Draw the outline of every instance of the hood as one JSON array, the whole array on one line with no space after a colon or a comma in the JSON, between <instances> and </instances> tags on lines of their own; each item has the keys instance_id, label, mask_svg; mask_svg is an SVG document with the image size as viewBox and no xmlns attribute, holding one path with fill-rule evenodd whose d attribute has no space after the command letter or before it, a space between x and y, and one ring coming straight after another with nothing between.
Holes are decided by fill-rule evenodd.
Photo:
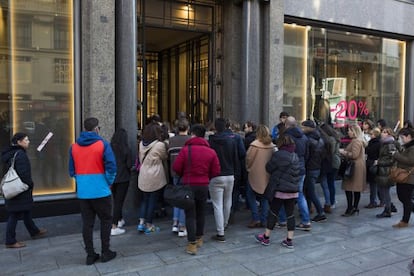
<instances>
[{"instance_id":1,"label":"hood","mask_svg":"<svg viewBox=\"0 0 414 276\"><path fill-rule=\"evenodd\" d=\"M87 146L92 144L96 142L96 141L103 140L97 133L93 132L82 131L78 139L75 141L81 146Z\"/></svg>"},{"instance_id":2,"label":"hood","mask_svg":"<svg viewBox=\"0 0 414 276\"><path fill-rule=\"evenodd\" d=\"M251 146L259 148L267 149L271 148L275 148L275 145L272 143L265 145L267 144L264 144L258 140L254 140L250 145Z\"/></svg>"},{"instance_id":3,"label":"hood","mask_svg":"<svg viewBox=\"0 0 414 276\"><path fill-rule=\"evenodd\" d=\"M229 137L227 133L221 132L222 133L218 133L209 136L209 141L213 142L217 144L223 145L227 145L227 140L228 142Z\"/></svg>"},{"instance_id":4,"label":"hood","mask_svg":"<svg viewBox=\"0 0 414 276\"><path fill-rule=\"evenodd\" d=\"M194 137L190 138L190 139L186 141L185 145L198 145L210 147L208 141L205 139L201 137Z\"/></svg>"},{"instance_id":5,"label":"hood","mask_svg":"<svg viewBox=\"0 0 414 276\"><path fill-rule=\"evenodd\" d=\"M389 144L394 143L395 140L394 137L390 136L385 137L387 138L381 138L381 143L384 144Z\"/></svg>"},{"instance_id":6,"label":"hood","mask_svg":"<svg viewBox=\"0 0 414 276\"><path fill-rule=\"evenodd\" d=\"M285 130L285 133L295 138L299 138L303 137L304 133L303 132L300 128L296 127L290 127Z\"/></svg>"},{"instance_id":7,"label":"hood","mask_svg":"<svg viewBox=\"0 0 414 276\"><path fill-rule=\"evenodd\" d=\"M283 150L287 151L291 153L295 152L295 144L289 144L291 145L286 145L282 146L279 150Z\"/></svg>"},{"instance_id":8,"label":"hood","mask_svg":"<svg viewBox=\"0 0 414 276\"><path fill-rule=\"evenodd\" d=\"M310 138L311 138L315 140L319 140L320 139L320 135L318 131L316 129L312 131L305 134Z\"/></svg>"},{"instance_id":9,"label":"hood","mask_svg":"<svg viewBox=\"0 0 414 276\"><path fill-rule=\"evenodd\" d=\"M13 157L15 152L19 150L21 150L25 151L25 149L20 146L16 145L18 146L10 146L3 150L1 154L1 159L3 163L8 163L9 160Z\"/></svg>"}]
</instances>

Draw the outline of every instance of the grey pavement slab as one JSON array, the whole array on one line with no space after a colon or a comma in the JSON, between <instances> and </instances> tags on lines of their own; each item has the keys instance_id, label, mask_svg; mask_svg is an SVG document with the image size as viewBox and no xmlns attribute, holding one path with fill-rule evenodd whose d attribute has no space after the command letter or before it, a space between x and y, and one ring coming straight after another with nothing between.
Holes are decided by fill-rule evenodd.
<instances>
[{"instance_id":1,"label":"grey pavement slab","mask_svg":"<svg viewBox=\"0 0 414 276\"><path fill-rule=\"evenodd\" d=\"M246 227L250 219L250 212L244 209L235 214L234 221L226 231L226 243L219 243L209 238L216 233L210 204L206 222L205 243L196 256L185 254L186 240L171 233L171 217L154 220L162 231L150 235L140 234L136 231L136 221L127 222L125 235L111 237L111 248L119 253L115 259L107 263L98 262L91 266L86 266L81 231L81 219L79 214L64 216L34 219L37 224L48 229L48 236L38 240L31 240L21 221L16 231L18 239L26 242L27 247L19 249L8 249L0 246L0 275L132 275L136 276L155 275L299 275L409 275L408 265L414 257L414 225L404 229L394 229L390 226L401 219L402 207L395 194L395 189L392 189L392 198L399 211L390 218L378 219L374 216L381 212L381 208L371 209L362 208L368 203L369 193L362 193L359 215L347 218L341 216L345 209L346 201L342 191L337 188L337 207L324 223L313 223L311 232L295 230L294 249L287 249L280 246L280 241L286 237L286 229L275 229L272 233L270 246L263 246L254 240L254 235L264 229L250 229ZM94 233L95 249L100 252L99 225ZM0 223L0 236L4 238L5 223Z\"/></svg>"}]
</instances>

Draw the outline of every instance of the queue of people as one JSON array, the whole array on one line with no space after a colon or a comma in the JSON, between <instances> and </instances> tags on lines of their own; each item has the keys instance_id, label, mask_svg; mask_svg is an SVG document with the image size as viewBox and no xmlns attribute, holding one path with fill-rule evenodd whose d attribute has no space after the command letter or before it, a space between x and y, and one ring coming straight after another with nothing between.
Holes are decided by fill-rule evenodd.
<instances>
[{"instance_id":1,"label":"queue of people","mask_svg":"<svg viewBox=\"0 0 414 276\"><path fill-rule=\"evenodd\" d=\"M185 210L173 208L172 231L180 237L187 237L186 253L195 255L205 242L205 213L208 199L213 205L216 233L210 238L217 242L226 242L225 234L230 222L232 207L239 198L242 186L246 187L244 197L252 215L251 221L246 225L250 228L265 228L264 232L253 236L261 245L269 245L271 232L276 227L287 227L287 236L280 244L290 249L294 248L293 237L295 230L312 231L311 223L324 223L336 207L335 184L342 159L352 160L354 167L353 173L341 182L347 201L347 207L341 216L346 217L358 216L361 197L368 181L370 190L369 202L366 208L384 207L378 218L389 218L397 211L390 199L390 187L396 184L398 198L403 204L403 218L392 227L399 228L407 227L413 206L412 197L414 182L413 174L403 183L393 183L388 177L393 166L408 170L414 167L414 129L408 125L395 134L392 129L385 126L385 120L380 120L376 128L371 121L364 121L362 128L356 124L348 127L349 144L340 150L340 137L336 130L327 124L306 120L299 125L295 118L284 111L272 134L267 126L249 121L244 124L245 137L233 131L228 121L222 118L215 119L213 131L200 124L190 125L185 115L178 118L173 132L155 115L143 129L135 166L127 140L127 132L123 129L116 130L110 143L100 136L99 119L91 117L84 120L84 130L69 151L69 175L75 177L82 218L82 233L87 257L86 264L90 265L99 260L106 262L116 257L116 252L110 249L110 237L125 234L122 211L131 176L131 170L139 169L137 186L142 196L137 216L139 221L137 231L149 235L162 230L153 223L154 212L162 196L162 190L167 183L190 186L194 196L195 206ZM10 167L13 156L16 171L30 189L5 202L9 214L5 242L7 248L19 248L26 245L16 240L16 223L21 217L33 239L46 236L47 230L36 226L31 217L33 184L30 165L26 152L29 145L29 137L23 133L16 133L11 140L11 146L2 152L2 161ZM96 215L100 219L101 255L95 252L93 241L93 229ZM324 196L324 206L315 192L319 178ZM294 213L296 203L300 216L300 222L296 225ZM311 212L317 213L310 219Z\"/></svg>"}]
</instances>

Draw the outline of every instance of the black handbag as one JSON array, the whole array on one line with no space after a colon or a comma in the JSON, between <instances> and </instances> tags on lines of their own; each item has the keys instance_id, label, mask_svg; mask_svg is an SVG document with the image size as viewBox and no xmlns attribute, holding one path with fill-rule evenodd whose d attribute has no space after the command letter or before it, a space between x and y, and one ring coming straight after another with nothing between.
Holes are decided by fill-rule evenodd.
<instances>
[{"instance_id":1,"label":"black handbag","mask_svg":"<svg viewBox=\"0 0 414 276\"><path fill-rule=\"evenodd\" d=\"M355 168L355 162L353 160L347 159L346 161L346 165L344 173L344 178L348 178L348 179L353 177Z\"/></svg>"},{"instance_id":2,"label":"black handbag","mask_svg":"<svg viewBox=\"0 0 414 276\"><path fill-rule=\"evenodd\" d=\"M188 209L193 208L195 204L193 192L190 186L186 185L175 185L169 184L165 187L164 192L164 200L172 206L182 209Z\"/></svg>"},{"instance_id":3,"label":"black handbag","mask_svg":"<svg viewBox=\"0 0 414 276\"><path fill-rule=\"evenodd\" d=\"M168 184L165 188L163 193L164 199L167 203L174 207L176 207L182 209L187 209L194 208L195 204L194 195L192 189L189 185L176 185ZM189 150L189 167L191 163L191 146L188 146Z\"/></svg>"}]
</instances>

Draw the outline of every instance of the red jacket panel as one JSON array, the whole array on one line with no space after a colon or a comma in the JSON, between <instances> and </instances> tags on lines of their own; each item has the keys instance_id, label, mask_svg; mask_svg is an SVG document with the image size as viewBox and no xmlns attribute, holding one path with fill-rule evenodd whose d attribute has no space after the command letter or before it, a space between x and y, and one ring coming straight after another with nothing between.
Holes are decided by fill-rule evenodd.
<instances>
[{"instance_id":1,"label":"red jacket panel","mask_svg":"<svg viewBox=\"0 0 414 276\"><path fill-rule=\"evenodd\" d=\"M182 183L193 186L208 186L210 179L220 174L220 164L216 152L210 148L209 143L203 138L197 137L193 137L186 142L184 147L181 150L173 164L173 169L181 178ZM191 161L189 158L189 147L191 147Z\"/></svg>"}]
</instances>

